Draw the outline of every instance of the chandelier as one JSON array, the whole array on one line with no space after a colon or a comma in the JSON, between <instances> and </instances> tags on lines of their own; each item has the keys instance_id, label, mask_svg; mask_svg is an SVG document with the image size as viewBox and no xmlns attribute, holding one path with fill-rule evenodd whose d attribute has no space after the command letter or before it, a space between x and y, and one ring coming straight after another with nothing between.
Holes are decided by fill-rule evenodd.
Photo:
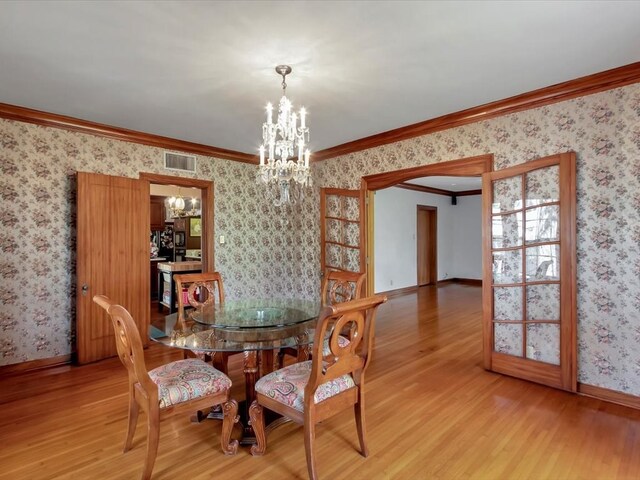
<instances>
[{"instance_id":1,"label":"chandelier","mask_svg":"<svg viewBox=\"0 0 640 480\"><path fill-rule=\"evenodd\" d=\"M304 148L309 140L309 129L306 125L306 110L302 107L297 115L293 110L293 106L286 96L286 77L293 69L287 65L280 65L275 68L277 73L282 76L282 83L283 95L278 105L277 120L273 121L273 105L269 102L266 108L267 120L263 125L263 140L259 150L260 154L260 162L257 177L257 183L266 185L270 196L275 206L291 205L303 199L305 187L310 187L312 183L309 165L310 151Z\"/></svg>"},{"instance_id":2,"label":"chandelier","mask_svg":"<svg viewBox=\"0 0 640 480\"><path fill-rule=\"evenodd\" d=\"M170 213L172 218L176 218L193 216L197 216L201 213L196 210L197 202L197 198L191 198L191 210L186 210L186 203L184 198L180 195L180 191L178 191L178 197L174 196L170 197L168 201L169 205Z\"/></svg>"}]
</instances>

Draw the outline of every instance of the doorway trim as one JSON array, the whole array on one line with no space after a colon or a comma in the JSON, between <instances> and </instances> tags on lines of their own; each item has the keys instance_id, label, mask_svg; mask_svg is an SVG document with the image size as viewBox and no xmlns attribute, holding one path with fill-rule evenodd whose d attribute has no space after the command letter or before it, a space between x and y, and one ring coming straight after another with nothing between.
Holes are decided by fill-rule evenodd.
<instances>
[{"instance_id":1,"label":"doorway trim","mask_svg":"<svg viewBox=\"0 0 640 480\"><path fill-rule=\"evenodd\" d=\"M438 281L437 266L437 207L424 205L416 205L416 244L417 250L416 254L417 274L417 287L428 285L436 285ZM420 212L426 212L429 220L428 226L428 230L425 235L420 227ZM428 264L426 269L429 274L426 283L421 283L421 270ZM426 256L426 260L421 261L421 256ZM425 255L424 250L429 252Z\"/></svg>"},{"instance_id":2,"label":"doorway trim","mask_svg":"<svg viewBox=\"0 0 640 480\"><path fill-rule=\"evenodd\" d=\"M374 244L373 240L374 234L373 230L374 208L374 192L412 179L429 176L482 176L482 174L493 170L494 154L483 155L442 162L364 176L361 180L362 197L366 200L366 210L364 230L365 236L364 240L366 264L366 287L367 295L373 295L375 274L374 269Z\"/></svg>"},{"instance_id":3,"label":"doorway trim","mask_svg":"<svg viewBox=\"0 0 640 480\"><path fill-rule=\"evenodd\" d=\"M147 182L147 190L151 183L163 185L174 185L180 187L201 189L202 194L201 201L201 216L204 220L202 227L202 260L203 272L214 272L214 227L213 223L214 219L214 198L213 181L183 177L178 177L160 174L141 172L139 178Z\"/></svg>"}]
</instances>

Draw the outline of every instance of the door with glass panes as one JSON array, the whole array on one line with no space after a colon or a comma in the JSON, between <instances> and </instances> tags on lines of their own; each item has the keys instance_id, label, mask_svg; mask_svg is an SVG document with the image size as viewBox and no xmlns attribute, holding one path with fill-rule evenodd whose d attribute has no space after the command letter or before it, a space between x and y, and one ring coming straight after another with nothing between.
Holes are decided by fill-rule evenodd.
<instances>
[{"instance_id":1,"label":"door with glass panes","mask_svg":"<svg viewBox=\"0 0 640 480\"><path fill-rule=\"evenodd\" d=\"M362 191L358 190L353 190L330 188L321 188L321 267L323 275L326 270L333 270L355 272L365 272L365 267L363 242L364 232Z\"/></svg>"},{"instance_id":2,"label":"door with glass panes","mask_svg":"<svg viewBox=\"0 0 640 480\"><path fill-rule=\"evenodd\" d=\"M575 224L576 208L575 153L566 153L543 158L483 175L483 313L484 366L489 370L571 391L576 391L576 228Z\"/></svg>"}]
</instances>

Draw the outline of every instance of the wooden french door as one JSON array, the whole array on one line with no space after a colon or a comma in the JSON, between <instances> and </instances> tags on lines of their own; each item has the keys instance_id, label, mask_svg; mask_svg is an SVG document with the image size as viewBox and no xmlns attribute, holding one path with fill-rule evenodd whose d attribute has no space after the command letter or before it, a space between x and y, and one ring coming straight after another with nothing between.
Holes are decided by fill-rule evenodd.
<instances>
[{"instance_id":1,"label":"wooden french door","mask_svg":"<svg viewBox=\"0 0 640 480\"><path fill-rule=\"evenodd\" d=\"M365 263L363 242L364 238L364 203L361 190L352 190L329 188L321 188L321 269L323 275L326 269L355 272L365 272Z\"/></svg>"},{"instance_id":2,"label":"wooden french door","mask_svg":"<svg viewBox=\"0 0 640 480\"><path fill-rule=\"evenodd\" d=\"M113 329L105 311L92 301L93 295L104 294L128 310L138 325L143 343L148 343L147 330L150 314L150 297L149 232L150 218L148 181L81 172L77 174L77 305L76 338L78 362L82 364L117 355Z\"/></svg>"},{"instance_id":3,"label":"wooden french door","mask_svg":"<svg viewBox=\"0 0 640 480\"><path fill-rule=\"evenodd\" d=\"M543 158L502 170L483 174L483 313L484 367L493 371L571 391L576 391L576 241L575 224L576 208L575 153L566 153Z\"/></svg>"}]
</instances>

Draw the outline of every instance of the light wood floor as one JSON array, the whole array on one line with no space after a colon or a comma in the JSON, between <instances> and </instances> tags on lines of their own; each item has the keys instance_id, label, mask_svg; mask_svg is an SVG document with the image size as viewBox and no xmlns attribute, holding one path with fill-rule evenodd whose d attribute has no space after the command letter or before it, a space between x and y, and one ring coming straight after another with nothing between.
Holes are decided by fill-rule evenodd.
<instances>
[{"instance_id":1,"label":"light wood floor","mask_svg":"<svg viewBox=\"0 0 640 480\"><path fill-rule=\"evenodd\" d=\"M321 479L587 479L640 478L640 412L484 371L481 366L481 294L479 287L449 285L441 288L423 287L420 292L392 299L379 312L374 358L367 376L367 416L371 456L365 459L357 452L357 437L352 414L348 411L319 425L317 456ZM125 373L117 358L82 367L61 367L0 380L0 479L134 479L140 476L144 453L145 429L142 415L132 451L121 454L127 413ZM219 448L220 424L214 420L192 425L186 416L173 416L161 424L160 448L154 471L154 479L307 479L302 428L289 423L271 434L265 457L253 458L245 447L235 457L224 457ZM180 357L178 353L155 344L146 352L149 369ZM234 356L231 365L235 396L241 398L243 390L239 358Z\"/></svg>"}]
</instances>

